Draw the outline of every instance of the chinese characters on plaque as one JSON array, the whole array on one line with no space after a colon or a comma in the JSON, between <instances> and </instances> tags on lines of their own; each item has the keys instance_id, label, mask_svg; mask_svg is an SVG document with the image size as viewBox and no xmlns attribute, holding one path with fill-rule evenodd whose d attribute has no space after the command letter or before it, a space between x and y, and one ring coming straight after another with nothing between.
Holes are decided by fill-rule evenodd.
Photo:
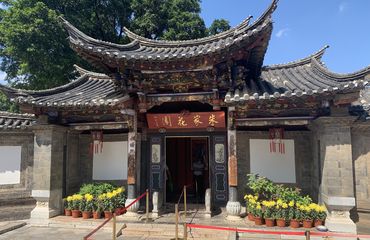
<instances>
[{"instance_id":1,"label":"chinese characters on plaque","mask_svg":"<svg viewBox=\"0 0 370 240\"><path fill-rule=\"evenodd\" d=\"M189 113L161 114L147 114L147 118L148 124L149 129L158 129L162 128L166 129L197 128L205 128L209 127L220 128L225 128L225 113L222 111L217 111L215 112L193 112Z\"/></svg>"}]
</instances>

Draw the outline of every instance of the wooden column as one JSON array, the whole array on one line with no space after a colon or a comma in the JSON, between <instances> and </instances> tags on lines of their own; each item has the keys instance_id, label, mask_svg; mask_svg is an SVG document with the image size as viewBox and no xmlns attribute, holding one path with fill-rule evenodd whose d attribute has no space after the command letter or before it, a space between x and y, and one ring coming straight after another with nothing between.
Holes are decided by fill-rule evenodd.
<instances>
[{"instance_id":1,"label":"wooden column","mask_svg":"<svg viewBox=\"0 0 370 240\"><path fill-rule=\"evenodd\" d=\"M126 204L124 205L129 205L130 203L134 201L137 196L136 190L137 178L137 168L136 170L137 162L137 140L138 136L137 131L137 115L135 111L131 110L130 113L131 116L128 137L128 166L127 183L128 187L127 192L127 197ZM128 209L128 212L132 212L136 213L138 211L139 205L139 201L133 205L133 206Z\"/></svg>"},{"instance_id":2,"label":"wooden column","mask_svg":"<svg viewBox=\"0 0 370 240\"><path fill-rule=\"evenodd\" d=\"M236 144L236 131L234 121L235 107L229 107L228 112L228 175L229 193L229 197L226 208L228 214L228 218L238 218L241 210L241 206L238 201L237 188L238 184L237 177L237 167Z\"/></svg>"}]
</instances>

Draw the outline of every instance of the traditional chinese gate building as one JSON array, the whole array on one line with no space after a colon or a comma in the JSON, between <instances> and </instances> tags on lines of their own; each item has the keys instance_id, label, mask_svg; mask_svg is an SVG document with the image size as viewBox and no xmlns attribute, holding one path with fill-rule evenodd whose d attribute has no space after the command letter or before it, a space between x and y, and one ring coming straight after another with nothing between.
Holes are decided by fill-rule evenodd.
<instances>
[{"instance_id":1,"label":"traditional chinese gate building","mask_svg":"<svg viewBox=\"0 0 370 240\"><path fill-rule=\"evenodd\" d=\"M37 220L60 214L62 197L77 190L81 183L102 180L113 180L127 185L129 203L148 187L151 193L158 193L161 204L176 201L184 184L189 186L190 197L199 200L196 195L204 196L205 189L211 188L213 206L225 207L229 216L239 216L247 174L251 172L259 173L279 182L287 183L301 188L315 199L325 203L330 212L344 212L341 216L332 214L327 223L330 228L334 230L341 226L338 222L346 224L348 231L355 231L355 226L346 213L356 204L369 199L368 176L355 169L365 166L370 167L369 157L370 147L363 144L370 139L369 122L364 120L366 100L360 98L360 93L370 78L370 68L351 74L339 74L329 71L321 61L326 47L307 57L290 63L267 66L262 65L273 28L272 15L278 3L274 0L262 16L252 23L250 17L237 26L214 36L186 41L167 41L147 39L125 29L126 34L132 42L123 45L96 40L84 34L66 20L62 20L68 32L71 47L101 73L91 72L76 66L80 77L66 85L43 91L25 91L2 86L1 90L21 107L21 111L36 114L36 123L31 127L34 135L33 164L33 178L32 195L37 201L37 206L30 215ZM195 175L196 170L201 171L201 177ZM135 205L131 210L136 212L139 206Z\"/></svg>"}]
</instances>

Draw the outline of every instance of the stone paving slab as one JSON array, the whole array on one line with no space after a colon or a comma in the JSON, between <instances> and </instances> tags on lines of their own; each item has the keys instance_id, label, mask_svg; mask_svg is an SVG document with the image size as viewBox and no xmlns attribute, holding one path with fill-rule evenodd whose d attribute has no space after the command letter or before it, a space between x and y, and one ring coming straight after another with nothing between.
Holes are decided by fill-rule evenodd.
<instances>
[{"instance_id":1,"label":"stone paving slab","mask_svg":"<svg viewBox=\"0 0 370 240\"><path fill-rule=\"evenodd\" d=\"M8 232L22 227L26 225L27 223L24 221L7 221L3 222L0 222L0 235Z\"/></svg>"}]
</instances>

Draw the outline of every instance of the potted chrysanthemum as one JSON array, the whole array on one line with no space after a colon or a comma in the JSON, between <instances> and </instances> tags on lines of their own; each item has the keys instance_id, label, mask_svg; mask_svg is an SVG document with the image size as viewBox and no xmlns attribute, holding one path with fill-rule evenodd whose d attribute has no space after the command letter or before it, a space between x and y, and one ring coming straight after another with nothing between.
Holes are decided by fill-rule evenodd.
<instances>
[{"instance_id":1,"label":"potted chrysanthemum","mask_svg":"<svg viewBox=\"0 0 370 240\"><path fill-rule=\"evenodd\" d=\"M93 197L92 195L87 193L87 194L84 195L83 198L80 203L80 210L82 213L82 217L83 219L87 219L91 217L91 213L93 209Z\"/></svg>"},{"instance_id":2,"label":"potted chrysanthemum","mask_svg":"<svg viewBox=\"0 0 370 240\"><path fill-rule=\"evenodd\" d=\"M263 209L263 216L265 220L266 226L269 227L274 227L275 225L275 213L276 207L275 209L276 202L272 200L270 201L262 201Z\"/></svg>"},{"instance_id":3,"label":"potted chrysanthemum","mask_svg":"<svg viewBox=\"0 0 370 240\"><path fill-rule=\"evenodd\" d=\"M299 204L297 205L295 204L292 206L289 205L288 212L288 216L290 220L290 227L295 228L299 228L300 226L300 222L302 219L302 214L300 209L299 208Z\"/></svg>"},{"instance_id":4,"label":"potted chrysanthemum","mask_svg":"<svg viewBox=\"0 0 370 240\"><path fill-rule=\"evenodd\" d=\"M313 224L314 214L314 209L316 204L312 203L308 205L302 205L299 207L302 213L302 217L303 227L306 228L312 228Z\"/></svg>"},{"instance_id":5,"label":"potted chrysanthemum","mask_svg":"<svg viewBox=\"0 0 370 240\"><path fill-rule=\"evenodd\" d=\"M324 221L325 221L327 215L325 206L324 205L320 205L316 204L313 211L314 226L316 227L322 225L324 225Z\"/></svg>"},{"instance_id":6,"label":"potted chrysanthemum","mask_svg":"<svg viewBox=\"0 0 370 240\"><path fill-rule=\"evenodd\" d=\"M64 199L64 206L65 216L70 216L72 215L71 208L72 196L68 196L68 197Z\"/></svg>"},{"instance_id":7,"label":"potted chrysanthemum","mask_svg":"<svg viewBox=\"0 0 370 240\"><path fill-rule=\"evenodd\" d=\"M254 221L254 219L253 212L256 206L256 203L258 199L258 196L254 196L250 194L249 195L245 195L244 198L246 202L246 208L248 220L253 221Z\"/></svg>"},{"instance_id":8,"label":"potted chrysanthemum","mask_svg":"<svg viewBox=\"0 0 370 240\"><path fill-rule=\"evenodd\" d=\"M100 200L102 204L102 208L104 212L104 216L105 218L109 218L112 217L112 214L115 209L115 201L114 197L116 196L115 193L111 192L107 192L109 193L104 193L98 196L99 202Z\"/></svg>"},{"instance_id":9,"label":"potted chrysanthemum","mask_svg":"<svg viewBox=\"0 0 370 240\"><path fill-rule=\"evenodd\" d=\"M284 202L280 199L278 199L277 202L276 207L275 205L276 210L275 214L276 222L278 227L286 227L286 223L288 219L288 210L289 204L294 205L293 202L288 204Z\"/></svg>"},{"instance_id":10,"label":"potted chrysanthemum","mask_svg":"<svg viewBox=\"0 0 370 240\"><path fill-rule=\"evenodd\" d=\"M254 209L253 210L253 215L254 221L256 225L262 225L264 224L263 213L262 207L260 202L256 202L256 205Z\"/></svg>"},{"instance_id":11,"label":"potted chrysanthemum","mask_svg":"<svg viewBox=\"0 0 370 240\"><path fill-rule=\"evenodd\" d=\"M80 217L80 205L83 198L83 196L79 194L76 194L72 195L71 207L72 211L72 216L73 218L77 218Z\"/></svg>"}]
</instances>

